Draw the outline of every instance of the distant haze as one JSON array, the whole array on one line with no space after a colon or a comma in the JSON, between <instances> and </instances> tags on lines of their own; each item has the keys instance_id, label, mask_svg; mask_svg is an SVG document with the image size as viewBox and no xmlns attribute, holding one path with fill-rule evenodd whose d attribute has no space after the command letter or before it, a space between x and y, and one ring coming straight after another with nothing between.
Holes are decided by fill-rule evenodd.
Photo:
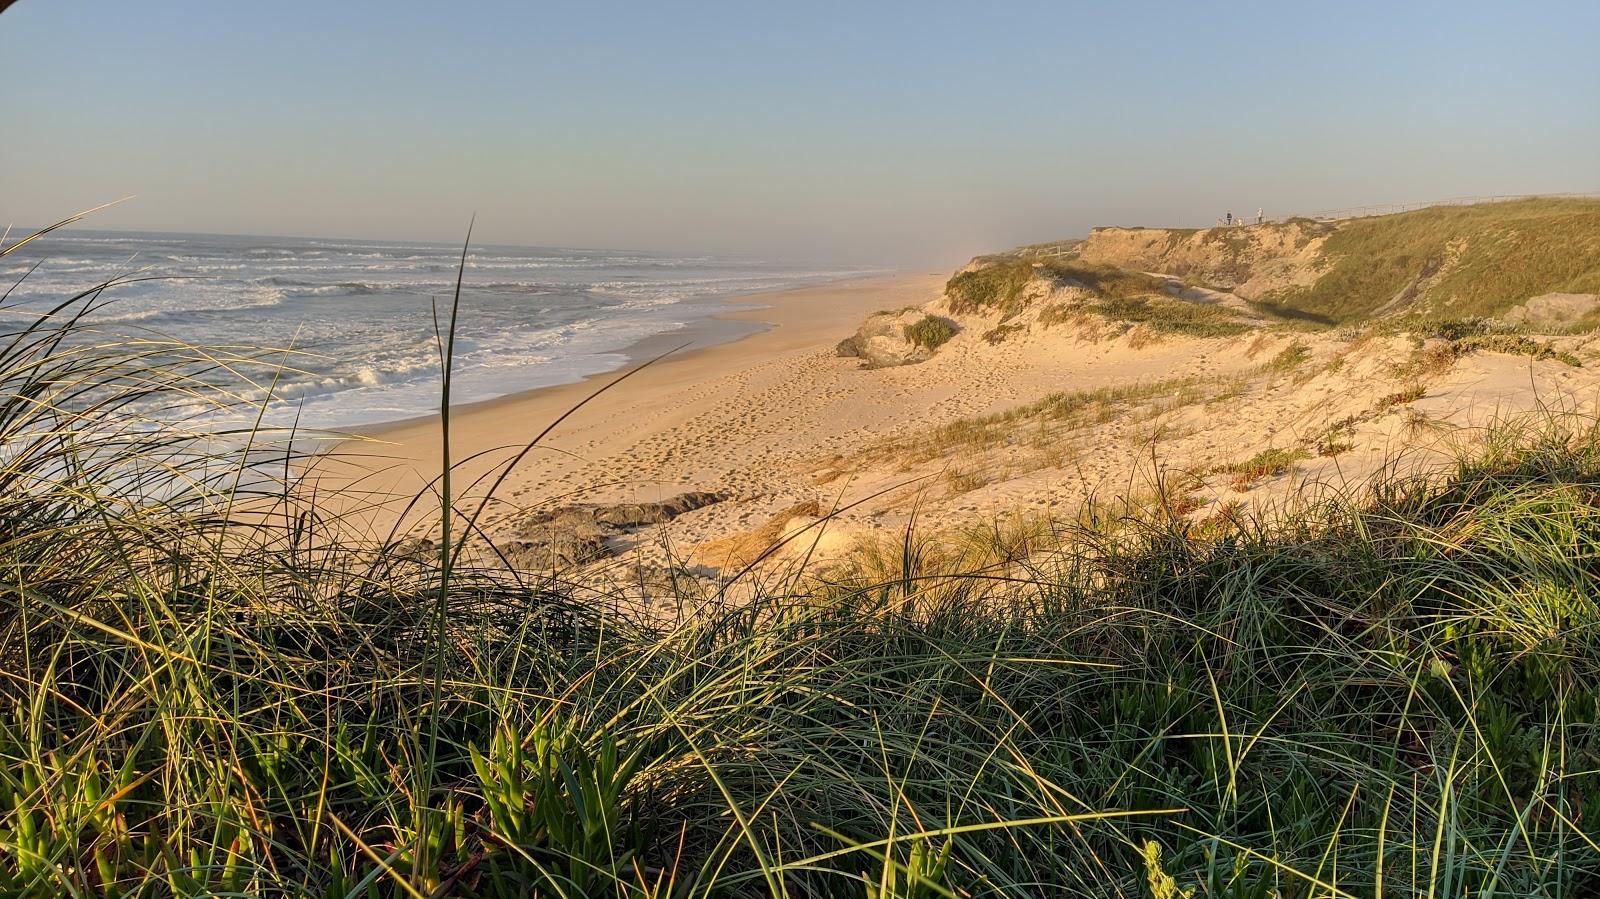
<instances>
[{"instance_id":1,"label":"distant haze","mask_svg":"<svg viewBox=\"0 0 1600 899\"><path fill-rule=\"evenodd\" d=\"M1600 191L1600 3L1217 4L676 3L139 2L100 0L22 0L0 17L0 220L32 226L131 193L139 198L94 219L97 228L455 240L475 211L484 242L730 253L943 267L983 250L1079 234L1094 224L1207 225L1228 211L1252 216L1473 194Z\"/></svg>"}]
</instances>

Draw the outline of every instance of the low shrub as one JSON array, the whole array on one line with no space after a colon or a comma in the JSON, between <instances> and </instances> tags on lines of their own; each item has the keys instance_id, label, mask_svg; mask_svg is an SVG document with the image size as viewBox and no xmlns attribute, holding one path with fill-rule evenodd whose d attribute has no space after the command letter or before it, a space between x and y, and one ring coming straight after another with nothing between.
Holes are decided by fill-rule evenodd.
<instances>
[{"instance_id":1,"label":"low shrub","mask_svg":"<svg viewBox=\"0 0 1600 899\"><path fill-rule=\"evenodd\" d=\"M1026 331L1026 326L1015 323L1008 323L999 325L983 333L982 338L988 345L995 346L1005 343L1010 337Z\"/></svg>"},{"instance_id":2,"label":"low shrub","mask_svg":"<svg viewBox=\"0 0 1600 899\"><path fill-rule=\"evenodd\" d=\"M1294 370L1298 368L1310 359L1312 354L1310 348L1298 341L1278 353L1265 364L1264 368L1268 371L1281 373Z\"/></svg>"},{"instance_id":3,"label":"low shrub","mask_svg":"<svg viewBox=\"0 0 1600 899\"><path fill-rule=\"evenodd\" d=\"M930 314L905 327L905 337L914 344L931 350L936 349L952 339L957 332L955 326L947 319Z\"/></svg>"},{"instance_id":4,"label":"low shrub","mask_svg":"<svg viewBox=\"0 0 1600 899\"><path fill-rule=\"evenodd\" d=\"M959 273L946 283L946 296L951 312L958 314L976 313L988 309L1011 315L1020 308L1023 290L1027 283L1035 277L1036 270L1032 261L1025 259L1011 259L990 264L972 271Z\"/></svg>"}]
</instances>

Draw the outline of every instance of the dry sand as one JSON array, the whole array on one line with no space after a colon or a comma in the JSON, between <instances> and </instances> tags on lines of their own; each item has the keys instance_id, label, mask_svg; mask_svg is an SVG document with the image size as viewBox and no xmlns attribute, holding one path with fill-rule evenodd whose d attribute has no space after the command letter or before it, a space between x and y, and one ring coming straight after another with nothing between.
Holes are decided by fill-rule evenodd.
<instances>
[{"instance_id":1,"label":"dry sand","mask_svg":"<svg viewBox=\"0 0 1600 899\"><path fill-rule=\"evenodd\" d=\"M736 478L772 446L794 446L793 425L832 403L826 395L808 397L789 377L812 367L874 310L923 303L939 293L944 276L930 274L883 277L739 297L731 303L761 305L759 309L726 313L717 319L763 329L737 340L699 347L694 342L726 338L723 329L657 338L629 349L636 364L691 343L593 399L559 425L512 473L497 495L526 508L551 499L562 502L658 498L699 483ZM623 373L614 371L569 384L522 393L453 409L450 426L452 459L478 458L458 468L457 489L510 459L545 428ZM409 497L426 488L442 468L440 418L429 417L361 430L362 440L341 444L322 465L340 481L352 470L360 474L351 484L367 495ZM374 524L386 524L395 507L388 503L371 514ZM491 517L500 521L508 512L500 509Z\"/></svg>"}]
</instances>

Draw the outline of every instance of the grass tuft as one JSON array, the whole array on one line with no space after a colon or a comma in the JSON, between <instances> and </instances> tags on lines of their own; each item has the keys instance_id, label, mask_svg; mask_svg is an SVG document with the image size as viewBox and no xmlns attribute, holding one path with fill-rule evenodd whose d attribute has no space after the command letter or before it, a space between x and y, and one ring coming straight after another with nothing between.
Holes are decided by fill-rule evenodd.
<instances>
[{"instance_id":1,"label":"grass tuft","mask_svg":"<svg viewBox=\"0 0 1600 899\"><path fill-rule=\"evenodd\" d=\"M1303 448L1290 448L1270 447L1243 461L1217 466L1216 472L1234 475L1230 485L1236 490L1247 490L1263 479L1285 474L1298 462L1310 458L1310 453Z\"/></svg>"}]
</instances>

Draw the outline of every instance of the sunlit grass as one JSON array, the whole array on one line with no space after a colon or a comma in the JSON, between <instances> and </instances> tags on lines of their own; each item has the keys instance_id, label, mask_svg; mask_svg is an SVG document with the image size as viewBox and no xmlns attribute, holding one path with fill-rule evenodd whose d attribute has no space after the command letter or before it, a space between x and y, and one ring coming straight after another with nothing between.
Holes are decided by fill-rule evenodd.
<instances>
[{"instance_id":1,"label":"sunlit grass","mask_svg":"<svg viewBox=\"0 0 1600 899\"><path fill-rule=\"evenodd\" d=\"M1329 267L1311 286L1282 291L1270 298L1273 305L1324 316L1339 322L1357 321L1386 308L1416 318L1495 316L1532 297L1551 292L1600 293L1600 201L1581 199L1531 199L1464 206L1442 206L1346 222L1329 236L1320 253Z\"/></svg>"}]
</instances>

